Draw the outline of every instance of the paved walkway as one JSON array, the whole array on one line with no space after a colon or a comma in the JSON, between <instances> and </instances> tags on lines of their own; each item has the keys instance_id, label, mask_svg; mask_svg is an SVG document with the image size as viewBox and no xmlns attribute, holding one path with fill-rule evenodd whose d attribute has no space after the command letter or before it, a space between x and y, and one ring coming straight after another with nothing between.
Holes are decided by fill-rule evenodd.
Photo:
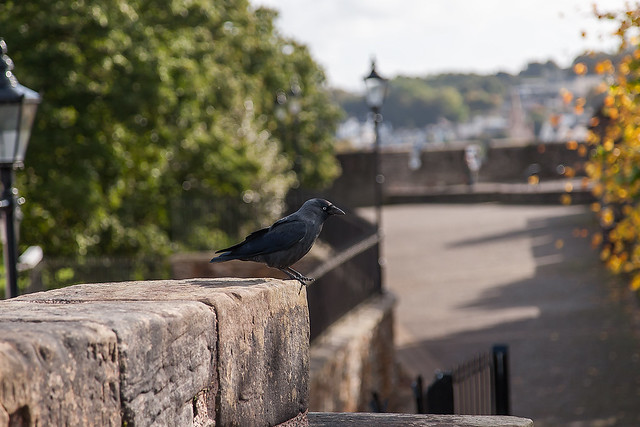
<instances>
[{"instance_id":1,"label":"paved walkway","mask_svg":"<svg viewBox=\"0 0 640 427\"><path fill-rule=\"evenodd\" d=\"M553 426L640 426L640 340L634 329L637 308L627 289L604 271L589 243L594 224L588 209L580 206L508 206L495 204L453 205L392 205L384 209L383 226L385 234L386 284L398 297L396 338L399 358L412 377L420 373L429 380L436 368L448 368L479 352L488 350L495 343L506 343L511 347L512 414L534 419L536 427Z\"/></svg>"}]
</instances>

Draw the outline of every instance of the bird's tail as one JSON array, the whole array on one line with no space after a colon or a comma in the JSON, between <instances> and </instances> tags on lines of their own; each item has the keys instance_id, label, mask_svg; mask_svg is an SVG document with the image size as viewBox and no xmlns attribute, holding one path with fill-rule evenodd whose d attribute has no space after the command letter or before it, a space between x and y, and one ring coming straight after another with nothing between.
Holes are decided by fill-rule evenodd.
<instances>
[{"instance_id":1,"label":"bird's tail","mask_svg":"<svg viewBox=\"0 0 640 427\"><path fill-rule=\"evenodd\" d=\"M230 255L232 254L229 252L224 252L218 256L211 259L210 262L211 263L229 261L237 258L234 257Z\"/></svg>"}]
</instances>

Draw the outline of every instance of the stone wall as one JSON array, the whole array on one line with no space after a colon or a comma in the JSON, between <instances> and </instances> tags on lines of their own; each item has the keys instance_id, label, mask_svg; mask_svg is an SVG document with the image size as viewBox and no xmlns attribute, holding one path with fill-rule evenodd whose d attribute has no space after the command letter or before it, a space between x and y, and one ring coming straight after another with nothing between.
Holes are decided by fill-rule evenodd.
<instances>
[{"instance_id":1,"label":"stone wall","mask_svg":"<svg viewBox=\"0 0 640 427\"><path fill-rule=\"evenodd\" d=\"M249 426L276 425L305 412L308 406L308 316L305 293L298 294L298 287L290 282L267 279L243 280L239 279L191 280L79 285L63 289L28 295L0 303L0 425L94 425L98 426L145 425L238 425Z\"/></svg>"},{"instance_id":2,"label":"stone wall","mask_svg":"<svg viewBox=\"0 0 640 427\"><path fill-rule=\"evenodd\" d=\"M391 293L372 297L357 307L328 328L313 342L310 352L310 410L324 412L365 412L372 411L371 403L374 391L379 397L380 401L390 411L397 410L393 406L393 396L397 394L398 382L393 344L393 308L396 300Z\"/></svg>"},{"instance_id":3,"label":"stone wall","mask_svg":"<svg viewBox=\"0 0 640 427\"><path fill-rule=\"evenodd\" d=\"M561 179L558 166L572 167L578 175L584 174L585 157L580 156L581 151L564 143L550 143L542 144L534 143L517 145L492 143L486 149L486 158L479 172L479 182L526 182L529 172L537 169L537 174L541 180ZM384 195L392 195L396 193L416 192L451 185L468 184L469 176L464 158L464 148L453 148L429 149L420 152L421 165L416 170L409 168L410 151L404 150L382 150L380 164L385 180L383 188ZM327 198L338 204L342 203L348 206L367 206L373 203L373 152L368 152L339 153L338 158L342 168L342 174L324 194Z\"/></svg>"}]
</instances>

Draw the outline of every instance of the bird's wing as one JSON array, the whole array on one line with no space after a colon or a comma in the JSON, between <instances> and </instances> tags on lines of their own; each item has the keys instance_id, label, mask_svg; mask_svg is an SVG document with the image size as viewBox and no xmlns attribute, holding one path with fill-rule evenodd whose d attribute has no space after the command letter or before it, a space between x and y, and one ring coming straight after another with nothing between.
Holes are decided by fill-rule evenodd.
<instances>
[{"instance_id":1,"label":"bird's wing","mask_svg":"<svg viewBox=\"0 0 640 427\"><path fill-rule=\"evenodd\" d=\"M239 248L249 241L257 238L263 235L268 232L270 228L264 228L253 232L246 237L245 240L239 243L224 249L220 249L214 253L220 253L225 252L232 251Z\"/></svg>"},{"instance_id":2,"label":"bird's wing","mask_svg":"<svg viewBox=\"0 0 640 427\"><path fill-rule=\"evenodd\" d=\"M295 218L285 217L272 225L271 227L259 230L248 235L243 242L222 250L216 252L228 252L235 257L249 257L267 254L288 249L303 238L306 233L307 226L305 222Z\"/></svg>"}]
</instances>

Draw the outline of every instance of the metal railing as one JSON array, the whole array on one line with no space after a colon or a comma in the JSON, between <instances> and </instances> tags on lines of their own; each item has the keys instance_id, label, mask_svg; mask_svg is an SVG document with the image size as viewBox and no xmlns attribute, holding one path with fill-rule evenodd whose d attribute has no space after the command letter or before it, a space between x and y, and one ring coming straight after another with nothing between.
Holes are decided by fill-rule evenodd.
<instances>
[{"instance_id":1,"label":"metal railing","mask_svg":"<svg viewBox=\"0 0 640 427\"><path fill-rule=\"evenodd\" d=\"M504 345L494 345L491 352L480 354L461 364L449 371L437 372L434 380L428 388L426 394L423 392L422 378L418 377L414 383L414 393L418 413L447 414L476 415L510 415L510 409L508 355L508 347Z\"/></svg>"},{"instance_id":2,"label":"metal railing","mask_svg":"<svg viewBox=\"0 0 640 427\"><path fill-rule=\"evenodd\" d=\"M326 224L320 238L332 248L333 254L308 275L316 280L306 289L310 316L310 339L314 340L328 327L350 310L370 297L382 292L381 274L379 262L379 237L374 225L355 215L347 215L333 218Z\"/></svg>"}]
</instances>

